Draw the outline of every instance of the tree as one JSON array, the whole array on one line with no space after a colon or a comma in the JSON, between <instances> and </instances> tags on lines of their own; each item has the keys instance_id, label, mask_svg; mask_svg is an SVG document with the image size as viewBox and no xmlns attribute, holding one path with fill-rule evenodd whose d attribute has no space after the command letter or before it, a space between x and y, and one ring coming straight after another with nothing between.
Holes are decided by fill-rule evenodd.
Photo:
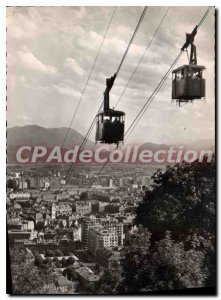
<instances>
[{"instance_id":1,"label":"tree","mask_svg":"<svg viewBox=\"0 0 221 300\"><path fill-rule=\"evenodd\" d=\"M40 253L36 250L32 250L32 252L34 256L38 256L39 254Z\"/></svg>"},{"instance_id":2,"label":"tree","mask_svg":"<svg viewBox=\"0 0 221 300\"><path fill-rule=\"evenodd\" d=\"M55 252L52 250L46 250L45 257L54 257L55 256Z\"/></svg>"},{"instance_id":3,"label":"tree","mask_svg":"<svg viewBox=\"0 0 221 300\"><path fill-rule=\"evenodd\" d=\"M42 268L44 263L44 260L41 255L36 255L35 258L35 265L40 268Z\"/></svg>"},{"instance_id":4,"label":"tree","mask_svg":"<svg viewBox=\"0 0 221 300\"><path fill-rule=\"evenodd\" d=\"M136 225L140 226L138 232L128 238L128 244L123 251L121 263L122 267L122 280L118 286L118 292L122 293L147 292L147 291L184 288L197 288L207 286L215 286L216 277L215 276L216 265L215 258L215 227L216 223L215 208L215 159L210 162L202 162L196 161L192 163L183 163L167 167L165 172L158 171L152 176L153 184L149 190L147 190L143 201L137 208Z\"/></svg>"},{"instance_id":5,"label":"tree","mask_svg":"<svg viewBox=\"0 0 221 300\"><path fill-rule=\"evenodd\" d=\"M63 273L62 271L63 276L67 277L67 279L71 281L78 280L78 277L75 271L72 267L66 267L68 268L64 269Z\"/></svg>"},{"instance_id":6,"label":"tree","mask_svg":"<svg viewBox=\"0 0 221 300\"><path fill-rule=\"evenodd\" d=\"M109 271L110 270L105 270L100 280L92 284L88 287L86 292L89 294L117 294L117 287L120 280L120 276L119 272Z\"/></svg>"},{"instance_id":7,"label":"tree","mask_svg":"<svg viewBox=\"0 0 221 300\"><path fill-rule=\"evenodd\" d=\"M151 244L150 240L151 236L150 232L146 229L139 227L139 232L136 234L131 234L129 239L129 243L122 254L121 263L122 269L123 281L119 285L117 289L121 293L128 293L132 292L134 293L140 290L143 286L143 280L145 283L147 275L143 268L148 266L148 259L150 259L149 254L149 249ZM143 279L141 278L143 275Z\"/></svg>"},{"instance_id":8,"label":"tree","mask_svg":"<svg viewBox=\"0 0 221 300\"><path fill-rule=\"evenodd\" d=\"M124 280L118 288L119 292L124 293L137 293L146 291L175 289L192 288L203 287L205 283L206 275L203 271L204 259L205 257L203 252L193 249L186 251L183 242L176 242L172 239L170 231L165 233L165 237L153 245L151 241L151 234L143 228L143 232L135 235L134 239L130 240L131 244L126 250L122 259L123 273Z\"/></svg>"},{"instance_id":9,"label":"tree","mask_svg":"<svg viewBox=\"0 0 221 300\"><path fill-rule=\"evenodd\" d=\"M86 192L82 192L80 195L80 200L88 200L88 193Z\"/></svg>"},{"instance_id":10,"label":"tree","mask_svg":"<svg viewBox=\"0 0 221 300\"><path fill-rule=\"evenodd\" d=\"M44 261L44 264L48 266L47 267L53 266L52 265L52 258L51 260L48 256Z\"/></svg>"},{"instance_id":11,"label":"tree","mask_svg":"<svg viewBox=\"0 0 221 300\"><path fill-rule=\"evenodd\" d=\"M58 250L55 250L54 254L55 252L55 256L59 257L63 256L63 252L61 250L57 249Z\"/></svg>"},{"instance_id":12,"label":"tree","mask_svg":"<svg viewBox=\"0 0 221 300\"><path fill-rule=\"evenodd\" d=\"M74 257L71 256L69 257L68 258L66 261L66 264L69 265L71 265L75 263L75 261Z\"/></svg>"},{"instance_id":13,"label":"tree","mask_svg":"<svg viewBox=\"0 0 221 300\"><path fill-rule=\"evenodd\" d=\"M190 164L186 163L178 164L173 167L169 166L164 173L160 171L154 174L152 190L147 190L143 203L140 204L137 210L137 214L136 223L149 228L153 234L155 232L164 232L171 229L174 233L177 232L177 238L183 238L187 231L200 229L206 232L210 232L214 234L216 222L215 213L215 162L213 159L212 162L201 162L196 161Z\"/></svg>"},{"instance_id":14,"label":"tree","mask_svg":"<svg viewBox=\"0 0 221 300\"><path fill-rule=\"evenodd\" d=\"M54 284L54 276L49 269L42 269L38 268L32 263L27 262L26 257L25 251L21 250L11 249L10 253L11 261L12 288L12 292L17 295L24 294L39 294L46 293L47 287L49 285L54 288L56 288Z\"/></svg>"},{"instance_id":15,"label":"tree","mask_svg":"<svg viewBox=\"0 0 221 300\"><path fill-rule=\"evenodd\" d=\"M44 229L44 223L41 221L37 222L37 224L35 225L35 229L40 232L41 231L45 230Z\"/></svg>"},{"instance_id":16,"label":"tree","mask_svg":"<svg viewBox=\"0 0 221 300\"><path fill-rule=\"evenodd\" d=\"M119 211L119 206L114 205L110 204L111 205L106 205L104 211L106 213L110 214L114 213L118 213Z\"/></svg>"},{"instance_id":17,"label":"tree","mask_svg":"<svg viewBox=\"0 0 221 300\"><path fill-rule=\"evenodd\" d=\"M65 258L63 257L61 261L61 264L63 268L66 267L67 267L67 263Z\"/></svg>"}]
</instances>

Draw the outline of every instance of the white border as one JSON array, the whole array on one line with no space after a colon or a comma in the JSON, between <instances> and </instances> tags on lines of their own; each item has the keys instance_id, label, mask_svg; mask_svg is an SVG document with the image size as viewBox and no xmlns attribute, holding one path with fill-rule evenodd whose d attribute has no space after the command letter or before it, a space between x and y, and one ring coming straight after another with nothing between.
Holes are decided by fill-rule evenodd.
<instances>
[{"instance_id":1,"label":"white border","mask_svg":"<svg viewBox=\"0 0 221 300\"><path fill-rule=\"evenodd\" d=\"M0 88L0 146L1 144L0 151L0 193L1 197L0 208L0 239L1 243L0 250L0 256L1 260L0 265L1 265L0 280L0 290L5 292L6 288L6 237L6 178L6 119L6 101L5 103L6 97L6 43L5 45L6 37L6 22L5 13L6 9L0 2L0 30L1 28L0 37L0 59L1 57L0 80L1 85Z\"/></svg>"},{"instance_id":2,"label":"white border","mask_svg":"<svg viewBox=\"0 0 221 300\"><path fill-rule=\"evenodd\" d=\"M136 0L138 1L130 0L121 0L120 2L116 0L98 0L94 1L86 0L62 0L64 1L58 0L3 0L3 5L10 6L16 6L14 5L21 6L114 6L118 5L119 6L143 6L147 5L154 6L169 6L167 5L176 6L214 6L218 7L220 1L216 0L209 1L209 0L182 0L175 0L171 1L161 0Z\"/></svg>"},{"instance_id":3,"label":"white border","mask_svg":"<svg viewBox=\"0 0 221 300\"><path fill-rule=\"evenodd\" d=\"M161 0L157 1L151 0L147 1L141 0L132 1L124 0L119 1L113 0L98 0L94 1L86 0L43 0L0 0L0 30L1 28L0 37L0 55L1 59L0 70L0 82L1 86L0 91L0 146L0 191L1 195L0 220L1 223L0 228L0 239L2 242L0 249L0 256L1 260L0 264L1 268L0 277L0 287L1 299L5 299L9 297L6 293L6 259L5 261L6 253L6 239L5 232L6 217L5 219L6 211L6 203L5 199L6 189L6 178L5 174L6 166L6 138L5 134L6 126L5 101L6 97L6 91L5 87L6 79L6 30L5 32L6 24L6 6L113 6L117 5L124 6L143 6L147 5L154 6L214 6L219 10L221 1L215 0L211 1L205 0L189 0L165 1ZM221 115L221 105L219 104L217 115L217 129L219 140L220 142L220 127L218 123L218 120ZM218 52L220 52L219 42L220 36L220 27L218 23L217 41L218 43ZM221 186L221 177L218 178L217 187ZM29 297L20 296L19 299L28 299ZM221 281L218 275L218 288L220 285ZM220 205L218 205L218 214L220 217ZM220 87L220 77L216 84ZM181 297L188 299L194 299L194 297ZM217 144L219 150L218 155L220 154L220 144ZM39 296L43 299L47 299L47 296ZM217 95L216 103L219 103L218 94ZM113 296L117 299L120 299L120 296ZM218 66L217 71L220 72L220 66ZM219 198L217 194L217 205ZM220 260L218 260L219 264L219 270L220 268ZM220 239L218 239L219 245L220 247ZM81 296L80 299L87 298ZM220 168L220 160L218 166ZM218 226L219 230L220 233L220 226ZM59 296L63 298L66 296ZM101 299L105 297L98 297ZM153 297L147 296L149 298Z\"/></svg>"}]
</instances>

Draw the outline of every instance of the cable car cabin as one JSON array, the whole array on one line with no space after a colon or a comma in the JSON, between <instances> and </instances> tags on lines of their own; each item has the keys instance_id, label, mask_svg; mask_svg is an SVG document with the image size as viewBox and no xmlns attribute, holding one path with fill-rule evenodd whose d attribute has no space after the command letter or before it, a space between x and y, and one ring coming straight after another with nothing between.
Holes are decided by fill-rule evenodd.
<instances>
[{"instance_id":1,"label":"cable car cabin","mask_svg":"<svg viewBox=\"0 0 221 300\"><path fill-rule=\"evenodd\" d=\"M180 104L180 102L185 102L192 101L196 99L200 99L205 97L205 79L203 79L203 71L205 68L204 66L194 65L184 65L172 71L172 99L173 99L177 100Z\"/></svg>"},{"instance_id":2,"label":"cable car cabin","mask_svg":"<svg viewBox=\"0 0 221 300\"><path fill-rule=\"evenodd\" d=\"M123 112L111 109L109 109L103 112L102 112L97 115L96 136L96 142L111 144L113 143L118 144L124 140L124 129L125 113Z\"/></svg>"}]
</instances>

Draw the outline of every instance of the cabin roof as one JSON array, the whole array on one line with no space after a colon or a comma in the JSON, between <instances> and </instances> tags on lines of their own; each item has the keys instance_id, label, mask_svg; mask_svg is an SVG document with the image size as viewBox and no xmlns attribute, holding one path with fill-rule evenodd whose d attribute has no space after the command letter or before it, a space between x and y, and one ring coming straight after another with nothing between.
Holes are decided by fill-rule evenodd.
<instances>
[{"instance_id":1,"label":"cabin roof","mask_svg":"<svg viewBox=\"0 0 221 300\"><path fill-rule=\"evenodd\" d=\"M103 111L98 114L98 115L102 115L103 114L105 116L111 116L115 117L124 115L126 114L122 111L115 110L113 109L108 109L110 110Z\"/></svg>"},{"instance_id":2,"label":"cabin roof","mask_svg":"<svg viewBox=\"0 0 221 300\"><path fill-rule=\"evenodd\" d=\"M205 66L200 65L196 65L190 64L189 65L185 65L181 66L171 72L174 73L185 68L190 68L200 70L204 70L205 68Z\"/></svg>"}]
</instances>

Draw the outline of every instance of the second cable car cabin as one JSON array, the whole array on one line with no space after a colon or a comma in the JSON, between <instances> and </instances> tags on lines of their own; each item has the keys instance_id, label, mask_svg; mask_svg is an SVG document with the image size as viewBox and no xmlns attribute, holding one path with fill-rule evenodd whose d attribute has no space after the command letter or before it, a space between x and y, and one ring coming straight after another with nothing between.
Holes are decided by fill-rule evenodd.
<instances>
[{"instance_id":1,"label":"second cable car cabin","mask_svg":"<svg viewBox=\"0 0 221 300\"><path fill-rule=\"evenodd\" d=\"M121 111L114 110L109 108L109 93L113 85L114 81L116 77L116 73L113 77L106 79L106 89L104 93L104 110L101 112L97 114L96 127L96 142L99 142L109 144L117 144L117 145L124 140L124 131L125 113Z\"/></svg>"},{"instance_id":2,"label":"second cable car cabin","mask_svg":"<svg viewBox=\"0 0 221 300\"><path fill-rule=\"evenodd\" d=\"M205 66L193 65L185 65L183 66L178 68L172 72L172 98L177 100L181 102L185 102L192 101L196 99L201 99L205 97L205 80L203 77L203 70L205 70Z\"/></svg>"},{"instance_id":3,"label":"second cable car cabin","mask_svg":"<svg viewBox=\"0 0 221 300\"><path fill-rule=\"evenodd\" d=\"M191 102L195 100L205 99L205 80L203 77L203 71L205 70L205 66L197 65L197 61L196 46L192 43L194 42L194 38L197 32L197 27L195 27L192 33L186 35L186 42L181 49L182 51L187 50L187 46L191 45L191 49L189 63L188 65L184 65L172 71L172 99L176 100L180 106L182 102Z\"/></svg>"}]
</instances>

